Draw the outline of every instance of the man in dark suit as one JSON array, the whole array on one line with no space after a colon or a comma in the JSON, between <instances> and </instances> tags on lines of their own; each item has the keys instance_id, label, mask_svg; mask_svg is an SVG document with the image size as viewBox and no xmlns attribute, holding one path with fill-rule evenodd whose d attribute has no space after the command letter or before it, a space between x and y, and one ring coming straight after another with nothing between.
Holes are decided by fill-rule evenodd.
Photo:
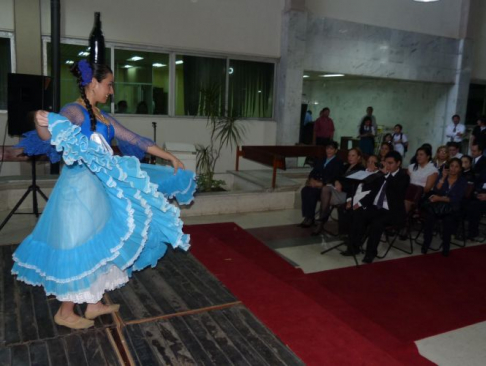
<instances>
[{"instance_id":1,"label":"man in dark suit","mask_svg":"<svg viewBox=\"0 0 486 366\"><path fill-rule=\"evenodd\" d=\"M467 239L474 241L479 234L479 225L483 214L486 213L486 170L483 170L480 174L475 183L475 187L474 191L473 196L466 206L466 218L468 222L468 228Z\"/></svg>"},{"instance_id":2,"label":"man in dark suit","mask_svg":"<svg viewBox=\"0 0 486 366\"><path fill-rule=\"evenodd\" d=\"M314 168L309 175L306 185L301 191L302 205L302 215L304 219L300 226L303 227L309 227L313 225L317 204L320 198L322 187L327 184L332 183L337 179L343 168L343 162L336 156L338 149L338 145L336 141L327 142L326 149L326 157L315 164Z\"/></svg>"},{"instance_id":3,"label":"man in dark suit","mask_svg":"<svg viewBox=\"0 0 486 366\"><path fill-rule=\"evenodd\" d=\"M471 146L472 168L474 174L477 179L485 169L486 171L486 158L483 154L483 146L479 144L473 144Z\"/></svg>"},{"instance_id":4,"label":"man in dark suit","mask_svg":"<svg viewBox=\"0 0 486 366\"><path fill-rule=\"evenodd\" d=\"M398 152L393 151L386 154L383 171L383 176L374 180L370 187L371 192L353 205L353 229L350 234L347 251L343 252L343 255L352 255L358 253L359 249L367 228L369 228L369 233L365 256L363 262L368 263L372 263L377 254L377 248L380 242L381 237L386 227L390 225L400 225L405 222L406 217L405 202L405 195L410 179L406 171L401 169L402 157Z\"/></svg>"}]
</instances>

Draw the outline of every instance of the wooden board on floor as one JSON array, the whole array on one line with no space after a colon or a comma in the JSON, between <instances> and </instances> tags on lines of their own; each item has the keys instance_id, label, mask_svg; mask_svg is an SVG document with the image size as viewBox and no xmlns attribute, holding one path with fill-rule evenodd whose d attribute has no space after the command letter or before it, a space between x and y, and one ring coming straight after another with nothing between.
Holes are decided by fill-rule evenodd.
<instances>
[{"instance_id":1,"label":"wooden board on floor","mask_svg":"<svg viewBox=\"0 0 486 366\"><path fill-rule=\"evenodd\" d=\"M304 363L241 304L227 309L218 310L138 324L127 325L124 329L124 333L128 346L136 365L147 366L166 365L304 365Z\"/></svg>"},{"instance_id":2,"label":"wooden board on floor","mask_svg":"<svg viewBox=\"0 0 486 366\"><path fill-rule=\"evenodd\" d=\"M234 303L238 300L209 272L191 254L177 250L169 250L155 268L146 269L140 272L135 272L128 284L117 290L110 292L108 296L112 302L121 304L120 315L124 322L130 322L142 319L157 317Z\"/></svg>"}]
</instances>

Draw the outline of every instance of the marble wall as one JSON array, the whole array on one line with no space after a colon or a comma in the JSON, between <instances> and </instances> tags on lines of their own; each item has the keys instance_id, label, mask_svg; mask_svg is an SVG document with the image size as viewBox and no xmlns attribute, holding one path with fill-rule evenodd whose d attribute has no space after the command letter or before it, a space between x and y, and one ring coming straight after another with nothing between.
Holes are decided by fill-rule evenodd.
<instances>
[{"instance_id":1,"label":"marble wall","mask_svg":"<svg viewBox=\"0 0 486 366\"><path fill-rule=\"evenodd\" d=\"M343 78L323 81L305 81L303 92L315 117L323 107L329 107L336 127L336 140L340 141L340 136L357 136L357 127L366 110L367 106L373 106L378 125L391 128L396 124L403 124L405 133L410 138L409 158L414 150L426 142L431 143L434 148L441 144L444 133L444 123L449 121L447 109L447 98L452 85L366 78L356 78L347 80Z\"/></svg>"},{"instance_id":2,"label":"marble wall","mask_svg":"<svg viewBox=\"0 0 486 366\"><path fill-rule=\"evenodd\" d=\"M460 53L459 40L357 23L309 15L307 23L306 46L306 52L304 58L304 70L339 72L347 74L432 82L454 83Z\"/></svg>"}]
</instances>

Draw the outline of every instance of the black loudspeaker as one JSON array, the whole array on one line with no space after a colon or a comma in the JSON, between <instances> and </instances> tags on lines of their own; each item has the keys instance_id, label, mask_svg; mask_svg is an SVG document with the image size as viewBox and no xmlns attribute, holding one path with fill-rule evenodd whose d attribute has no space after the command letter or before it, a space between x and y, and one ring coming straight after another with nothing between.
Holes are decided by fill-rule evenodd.
<instances>
[{"instance_id":1,"label":"black loudspeaker","mask_svg":"<svg viewBox=\"0 0 486 366\"><path fill-rule=\"evenodd\" d=\"M44 76L10 73L8 75L8 135L21 135L35 128L34 121L34 112L41 109L49 111L52 111L52 91L51 78Z\"/></svg>"}]
</instances>

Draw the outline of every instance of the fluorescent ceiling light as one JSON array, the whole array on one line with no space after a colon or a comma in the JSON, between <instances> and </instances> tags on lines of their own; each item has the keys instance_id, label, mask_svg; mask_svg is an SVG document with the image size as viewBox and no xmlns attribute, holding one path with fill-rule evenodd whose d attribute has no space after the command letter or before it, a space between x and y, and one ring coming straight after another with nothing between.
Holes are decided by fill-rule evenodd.
<instances>
[{"instance_id":1,"label":"fluorescent ceiling light","mask_svg":"<svg viewBox=\"0 0 486 366\"><path fill-rule=\"evenodd\" d=\"M83 51L82 51L78 53L78 56L89 56L89 52Z\"/></svg>"},{"instance_id":2,"label":"fluorescent ceiling light","mask_svg":"<svg viewBox=\"0 0 486 366\"><path fill-rule=\"evenodd\" d=\"M303 78L309 78L309 75L303 75Z\"/></svg>"},{"instance_id":3,"label":"fluorescent ceiling light","mask_svg":"<svg viewBox=\"0 0 486 366\"><path fill-rule=\"evenodd\" d=\"M130 58L129 57L128 61L138 61L143 59L143 57L138 56L134 56Z\"/></svg>"},{"instance_id":4,"label":"fluorescent ceiling light","mask_svg":"<svg viewBox=\"0 0 486 366\"><path fill-rule=\"evenodd\" d=\"M233 74L234 72L234 68L233 67L229 67L228 72L229 74Z\"/></svg>"},{"instance_id":5,"label":"fluorescent ceiling light","mask_svg":"<svg viewBox=\"0 0 486 366\"><path fill-rule=\"evenodd\" d=\"M134 66L130 65L126 64L128 65L124 65L123 68L128 68L126 69L131 68Z\"/></svg>"},{"instance_id":6,"label":"fluorescent ceiling light","mask_svg":"<svg viewBox=\"0 0 486 366\"><path fill-rule=\"evenodd\" d=\"M178 60L174 63L178 65L180 64L183 64L183 60Z\"/></svg>"},{"instance_id":7,"label":"fluorescent ceiling light","mask_svg":"<svg viewBox=\"0 0 486 366\"><path fill-rule=\"evenodd\" d=\"M65 64L71 65L74 64L74 61L72 60L67 60L66 59Z\"/></svg>"},{"instance_id":8,"label":"fluorescent ceiling light","mask_svg":"<svg viewBox=\"0 0 486 366\"><path fill-rule=\"evenodd\" d=\"M440 0L413 0L416 2L435 2Z\"/></svg>"},{"instance_id":9,"label":"fluorescent ceiling light","mask_svg":"<svg viewBox=\"0 0 486 366\"><path fill-rule=\"evenodd\" d=\"M165 67L166 65L167 64L157 63L153 63L152 66L158 68Z\"/></svg>"},{"instance_id":10,"label":"fluorescent ceiling light","mask_svg":"<svg viewBox=\"0 0 486 366\"><path fill-rule=\"evenodd\" d=\"M325 75L320 75L320 77L342 77L346 75L343 74L323 74Z\"/></svg>"}]
</instances>

